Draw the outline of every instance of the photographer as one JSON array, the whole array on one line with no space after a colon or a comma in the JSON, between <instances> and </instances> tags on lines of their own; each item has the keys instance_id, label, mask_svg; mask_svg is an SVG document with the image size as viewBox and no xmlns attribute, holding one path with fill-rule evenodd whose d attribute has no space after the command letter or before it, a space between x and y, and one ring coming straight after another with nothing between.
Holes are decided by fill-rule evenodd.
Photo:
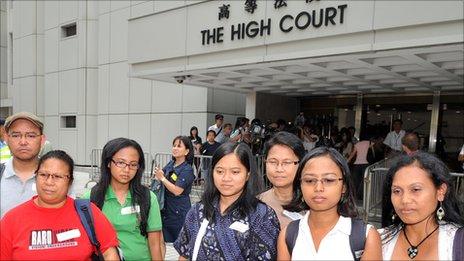
<instances>
[{"instance_id":1,"label":"photographer","mask_svg":"<svg viewBox=\"0 0 464 261\"><path fill-rule=\"evenodd\" d=\"M249 119L245 117L238 117L236 121L235 128L233 132L230 136L230 141L237 142L244 142L248 144L250 144L251 140L251 136L249 130Z\"/></svg>"}]
</instances>

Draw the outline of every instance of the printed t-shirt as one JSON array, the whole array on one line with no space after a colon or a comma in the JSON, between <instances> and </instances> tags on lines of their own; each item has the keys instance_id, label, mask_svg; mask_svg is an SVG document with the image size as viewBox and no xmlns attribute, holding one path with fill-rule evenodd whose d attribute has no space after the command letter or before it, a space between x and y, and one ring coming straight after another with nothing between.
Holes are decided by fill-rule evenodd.
<instances>
[{"instance_id":1,"label":"printed t-shirt","mask_svg":"<svg viewBox=\"0 0 464 261\"><path fill-rule=\"evenodd\" d=\"M81 223L79 216L74 206L74 200L68 196L65 203L61 208L46 208L38 206L32 201L38 196L34 196L32 199L22 204L8 212L2 219L0 223L1 231L1 241L0 259L5 260L35 260L39 258L43 260L89 260L94 250L84 228ZM108 248L118 246L116 232L109 221L95 205L91 203L91 209L93 217L96 235L101 245L101 252L104 253Z\"/></svg>"}]
</instances>

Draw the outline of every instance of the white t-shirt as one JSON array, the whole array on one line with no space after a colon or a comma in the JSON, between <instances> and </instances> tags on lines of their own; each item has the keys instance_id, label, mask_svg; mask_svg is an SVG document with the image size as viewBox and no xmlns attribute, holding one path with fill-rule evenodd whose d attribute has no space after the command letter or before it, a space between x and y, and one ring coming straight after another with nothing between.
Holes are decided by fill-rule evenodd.
<instances>
[{"instance_id":1,"label":"white t-shirt","mask_svg":"<svg viewBox=\"0 0 464 261\"><path fill-rule=\"evenodd\" d=\"M454 237L458 227L454 225L450 224L441 224L438 231L438 254L439 260L452 260L453 246ZM392 255L397 241L400 233L397 233L391 240L384 244L382 244L382 250L383 260L391 260ZM381 233L381 231L378 232ZM420 252L420 247L419 250Z\"/></svg>"},{"instance_id":2,"label":"white t-shirt","mask_svg":"<svg viewBox=\"0 0 464 261\"><path fill-rule=\"evenodd\" d=\"M299 230L292 253L292 260L353 260L353 257L350 246L349 238L351 231L351 218L341 216L336 224L320 242L318 250L316 251L308 223L309 211L308 211L299 223ZM369 230L372 226L367 224L366 231L366 237L367 237Z\"/></svg>"},{"instance_id":3,"label":"white t-shirt","mask_svg":"<svg viewBox=\"0 0 464 261\"><path fill-rule=\"evenodd\" d=\"M211 125L208 129L208 131L211 130L215 131L216 135L218 135L219 130L222 130L222 126L220 127L219 127L215 124L213 125Z\"/></svg>"},{"instance_id":4,"label":"white t-shirt","mask_svg":"<svg viewBox=\"0 0 464 261\"><path fill-rule=\"evenodd\" d=\"M388 146L397 151L402 151L402 144L401 140L405 134L405 131L401 129L399 133L396 133L396 131L392 131L388 133L383 143Z\"/></svg>"}]
</instances>

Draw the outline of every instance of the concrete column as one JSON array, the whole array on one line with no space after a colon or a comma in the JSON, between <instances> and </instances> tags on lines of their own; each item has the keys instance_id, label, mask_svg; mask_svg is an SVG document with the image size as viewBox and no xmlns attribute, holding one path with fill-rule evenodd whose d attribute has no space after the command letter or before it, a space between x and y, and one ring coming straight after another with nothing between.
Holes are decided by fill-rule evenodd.
<instances>
[{"instance_id":1,"label":"concrete column","mask_svg":"<svg viewBox=\"0 0 464 261\"><path fill-rule=\"evenodd\" d=\"M433 96L433 100L431 118L429 141L429 152L434 153L436 149L437 136L438 128L438 124L440 108L440 91L436 91Z\"/></svg>"},{"instance_id":2,"label":"concrete column","mask_svg":"<svg viewBox=\"0 0 464 261\"><path fill-rule=\"evenodd\" d=\"M363 98L362 94L358 94L357 96L357 100L355 110L355 132L354 136L360 140L360 135L362 118L363 102Z\"/></svg>"},{"instance_id":3,"label":"concrete column","mask_svg":"<svg viewBox=\"0 0 464 261\"><path fill-rule=\"evenodd\" d=\"M246 100L245 117L246 117L251 120L255 118L256 110L256 95L257 95L256 91L255 91L248 93L246 96Z\"/></svg>"}]
</instances>

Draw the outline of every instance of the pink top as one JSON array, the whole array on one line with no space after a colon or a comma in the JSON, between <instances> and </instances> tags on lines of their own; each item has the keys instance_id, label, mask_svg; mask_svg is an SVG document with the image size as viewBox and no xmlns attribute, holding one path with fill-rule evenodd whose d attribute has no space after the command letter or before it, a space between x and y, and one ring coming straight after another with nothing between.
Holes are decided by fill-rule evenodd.
<instances>
[{"instance_id":1,"label":"pink top","mask_svg":"<svg viewBox=\"0 0 464 261\"><path fill-rule=\"evenodd\" d=\"M356 152L356 159L354 163L356 165L364 164L368 164L367 158L367 154L369 149L370 143L370 141L364 140L359 142L354 145Z\"/></svg>"}]
</instances>

